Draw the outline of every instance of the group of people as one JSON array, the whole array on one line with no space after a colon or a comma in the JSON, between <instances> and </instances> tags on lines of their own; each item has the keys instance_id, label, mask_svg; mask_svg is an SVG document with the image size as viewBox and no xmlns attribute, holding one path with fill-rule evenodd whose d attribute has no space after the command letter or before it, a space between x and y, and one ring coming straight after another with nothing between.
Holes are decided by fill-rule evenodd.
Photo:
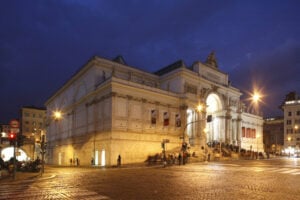
<instances>
[{"instance_id":1,"label":"group of people","mask_svg":"<svg viewBox=\"0 0 300 200\"><path fill-rule=\"evenodd\" d=\"M149 165L158 164L160 164L162 161L164 165L175 165L173 164L183 165L187 163L190 156L188 152L181 152L179 153L170 153L166 155L163 153L158 154L158 153L153 156L148 156L147 160L146 161Z\"/></svg>"},{"instance_id":2,"label":"group of people","mask_svg":"<svg viewBox=\"0 0 300 200\"><path fill-rule=\"evenodd\" d=\"M74 158L75 159L70 158L70 166L79 166L80 165L80 161L77 157L76 159Z\"/></svg>"}]
</instances>

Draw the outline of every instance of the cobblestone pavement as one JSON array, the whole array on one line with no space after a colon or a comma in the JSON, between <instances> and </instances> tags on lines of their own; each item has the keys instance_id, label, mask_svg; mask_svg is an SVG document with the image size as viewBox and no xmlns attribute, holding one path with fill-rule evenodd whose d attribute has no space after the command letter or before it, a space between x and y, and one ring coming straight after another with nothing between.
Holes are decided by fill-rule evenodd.
<instances>
[{"instance_id":1,"label":"cobblestone pavement","mask_svg":"<svg viewBox=\"0 0 300 200\"><path fill-rule=\"evenodd\" d=\"M106 199L201 199L205 200L212 199L232 200L237 199L246 199L294 200L299 199L300 193L300 159L286 159L215 162L190 164L182 166L173 166L164 168L160 166L148 167L97 168L48 167L42 177L26 178L13 181L10 179L0 180L0 199Z\"/></svg>"}]
</instances>

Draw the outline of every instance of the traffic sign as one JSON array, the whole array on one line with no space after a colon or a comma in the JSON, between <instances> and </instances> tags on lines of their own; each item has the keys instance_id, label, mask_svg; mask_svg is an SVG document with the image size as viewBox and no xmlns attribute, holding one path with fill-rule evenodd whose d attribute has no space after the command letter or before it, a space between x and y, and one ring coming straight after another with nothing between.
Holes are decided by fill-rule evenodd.
<instances>
[{"instance_id":1,"label":"traffic sign","mask_svg":"<svg viewBox=\"0 0 300 200\"><path fill-rule=\"evenodd\" d=\"M10 128L19 128L19 121L14 119L10 121Z\"/></svg>"},{"instance_id":2,"label":"traffic sign","mask_svg":"<svg viewBox=\"0 0 300 200\"><path fill-rule=\"evenodd\" d=\"M19 131L20 124L18 120L14 119L10 121L10 132L14 133L18 133Z\"/></svg>"}]
</instances>

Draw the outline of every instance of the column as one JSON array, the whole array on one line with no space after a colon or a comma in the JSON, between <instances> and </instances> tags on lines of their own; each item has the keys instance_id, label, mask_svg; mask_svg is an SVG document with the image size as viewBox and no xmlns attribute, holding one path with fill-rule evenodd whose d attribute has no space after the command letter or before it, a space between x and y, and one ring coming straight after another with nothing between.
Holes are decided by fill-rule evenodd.
<instances>
[{"instance_id":1,"label":"column","mask_svg":"<svg viewBox=\"0 0 300 200\"><path fill-rule=\"evenodd\" d=\"M232 117L230 113L230 109L228 109L226 113L225 120L226 121L225 124L225 129L226 127L225 134L225 143L228 144L231 142L231 136L230 138L231 132L231 121Z\"/></svg>"},{"instance_id":2,"label":"column","mask_svg":"<svg viewBox=\"0 0 300 200\"><path fill-rule=\"evenodd\" d=\"M236 127L236 134L237 132L236 137L237 144L240 148L241 146L241 121L242 121L240 117L240 115L237 120Z\"/></svg>"},{"instance_id":3,"label":"column","mask_svg":"<svg viewBox=\"0 0 300 200\"><path fill-rule=\"evenodd\" d=\"M180 137L183 136L184 133L185 141L187 141L187 137L184 132L185 132L185 128L187 123L187 110L188 106L184 104L185 105L181 105L180 108L181 124L182 124L181 128L182 126L181 132L182 136L181 134Z\"/></svg>"},{"instance_id":4,"label":"column","mask_svg":"<svg viewBox=\"0 0 300 200\"><path fill-rule=\"evenodd\" d=\"M130 117L131 113L131 104L130 106L132 98L132 96L128 95L127 95L127 131L131 129Z\"/></svg>"}]
</instances>

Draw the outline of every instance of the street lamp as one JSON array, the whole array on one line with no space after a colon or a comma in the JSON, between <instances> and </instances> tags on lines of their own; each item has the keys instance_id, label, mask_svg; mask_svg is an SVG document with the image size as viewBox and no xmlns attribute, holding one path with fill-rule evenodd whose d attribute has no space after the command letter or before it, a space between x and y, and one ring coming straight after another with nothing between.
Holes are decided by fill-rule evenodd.
<instances>
[{"instance_id":1,"label":"street lamp","mask_svg":"<svg viewBox=\"0 0 300 200\"><path fill-rule=\"evenodd\" d=\"M45 134L42 134L41 137L41 149L42 159L41 163L42 161L42 165L41 174L45 173L44 172L44 166L46 149L47 145L46 147L46 141ZM46 119L46 126L49 126L52 120L57 121L62 119L62 112L57 110L52 112L52 116L51 117Z\"/></svg>"},{"instance_id":2,"label":"street lamp","mask_svg":"<svg viewBox=\"0 0 300 200\"><path fill-rule=\"evenodd\" d=\"M60 111L54 111L53 114L53 118L56 120L58 120L62 118L62 112Z\"/></svg>"},{"instance_id":3,"label":"street lamp","mask_svg":"<svg viewBox=\"0 0 300 200\"><path fill-rule=\"evenodd\" d=\"M254 106L254 112L258 112L254 114L259 114L259 111L258 104L261 100L261 94L256 91L253 92L255 93L253 93L251 98L253 106Z\"/></svg>"},{"instance_id":4,"label":"street lamp","mask_svg":"<svg viewBox=\"0 0 300 200\"><path fill-rule=\"evenodd\" d=\"M258 140L260 137L260 135L257 135L257 159L259 159L258 146Z\"/></svg>"},{"instance_id":5,"label":"street lamp","mask_svg":"<svg viewBox=\"0 0 300 200\"><path fill-rule=\"evenodd\" d=\"M256 103L260 100L261 97L259 93L254 93L252 97L253 101Z\"/></svg>"},{"instance_id":6,"label":"street lamp","mask_svg":"<svg viewBox=\"0 0 300 200\"><path fill-rule=\"evenodd\" d=\"M288 138L288 146L289 156L290 158L291 148L290 143L291 139L290 135Z\"/></svg>"},{"instance_id":7,"label":"street lamp","mask_svg":"<svg viewBox=\"0 0 300 200\"><path fill-rule=\"evenodd\" d=\"M200 112L202 112L204 108L205 107L201 104L200 103L197 107L197 111Z\"/></svg>"},{"instance_id":8,"label":"street lamp","mask_svg":"<svg viewBox=\"0 0 300 200\"><path fill-rule=\"evenodd\" d=\"M183 159L183 155L187 147L187 145L185 141L185 132L188 126L188 125L193 124L199 122L203 121L202 120L202 118L199 119L195 121L193 121L186 123L186 124L183 131L182 136L183 141L182 146L182 158L181 156L182 164L184 160ZM199 114L200 113L204 111L204 105L200 103L200 104L197 105L196 110ZM200 130L200 135L202 131L201 132L201 127Z\"/></svg>"}]
</instances>

